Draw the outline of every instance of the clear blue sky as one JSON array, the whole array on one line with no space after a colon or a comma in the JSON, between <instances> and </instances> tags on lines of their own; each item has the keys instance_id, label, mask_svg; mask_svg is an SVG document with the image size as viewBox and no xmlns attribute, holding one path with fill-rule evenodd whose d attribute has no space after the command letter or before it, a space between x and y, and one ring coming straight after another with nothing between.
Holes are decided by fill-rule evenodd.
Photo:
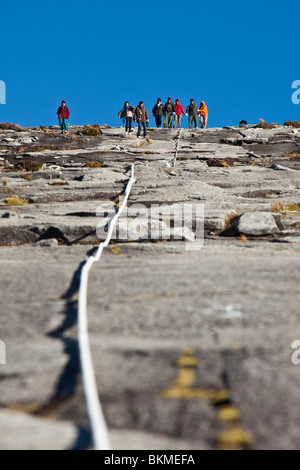
<instances>
[{"instance_id":1,"label":"clear blue sky","mask_svg":"<svg viewBox=\"0 0 300 470\"><path fill-rule=\"evenodd\" d=\"M299 42L300 0L204 1L154 1L85 1L72 0L45 2L35 0L10 2L5 0L1 5L0 52L0 79L7 83L6 105L0 104L0 122L11 122L23 125L56 125L56 111L62 99L66 99L71 113L70 124L98 124L123 125L116 115L127 99L134 107L141 99L150 112L158 96L165 102L168 96L181 99L182 105L187 106L192 96L199 105L200 100L206 100L209 113L209 126L237 125L241 118L255 124L261 117L268 122L283 122L289 119L300 121L300 106L292 103L292 82L300 79Z\"/></svg>"}]
</instances>

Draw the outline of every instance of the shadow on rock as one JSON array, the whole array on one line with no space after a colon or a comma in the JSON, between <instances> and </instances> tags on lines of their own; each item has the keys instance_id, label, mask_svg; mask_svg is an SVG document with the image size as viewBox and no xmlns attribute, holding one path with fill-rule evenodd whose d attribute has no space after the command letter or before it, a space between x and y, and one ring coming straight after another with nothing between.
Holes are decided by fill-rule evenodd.
<instances>
[{"instance_id":1,"label":"shadow on rock","mask_svg":"<svg viewBox=\"0 0 300 470\"><path fill-rule=\"evenodd\" d=\"M66 336L65 332L69 330L76 325L77 321L78 303L77 297L79 289L82 269L87 260L83 260L74 273L72 280L68 288L62 297L66 302L63 321L60 326L48 334L51 338L59 340L64 344L64 352L68 359L67 363L59 378L53 395L48 404L43 407L42 415L52 411L58 407L62 403L71 398L75 394L79 375L81 371L80 366L79 347L78 340ZM78 449L84 449L90 445L90 432L82 428L78 428L78 435L76 441L72 447L73 450ZM90 256L95 252L95 247L89 251L87 255Z\"/></svg>"}]
</instances>

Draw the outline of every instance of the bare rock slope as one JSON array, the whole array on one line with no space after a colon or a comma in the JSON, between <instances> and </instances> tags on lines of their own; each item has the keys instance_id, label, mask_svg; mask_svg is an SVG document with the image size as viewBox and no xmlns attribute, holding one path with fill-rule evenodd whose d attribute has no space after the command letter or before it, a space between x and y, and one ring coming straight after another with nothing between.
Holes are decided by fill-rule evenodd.
<instances>
[{"instance_id":1,"label":"bare rock slope","mask_svg":"<svg viewBox=\"0 0 300 470\"><path fill-rule=\"evenodd\" d=\"M299 337L300 161L300 135L297 129L279 126L269 130L255 127L196 130L182 130L179 138L177 130L149 129L147 140L125 135L122 128L101 128L101 135L85 135L86 130L76 125L63 137L54 126L50 128L23 128L0 130L1 197L0 202L0 254L2 291L0 317L0 340L5 342L6 364L1 364L0 424L7 430L0 438L0 449L88 449L92 444L82 388L77 339L77 297L82 263L106 235L103 227L118 207L134 163L135 178L126 212L100 262L91 269L88 294L88 316L91 346L100 397L114 449L299 449L300 419L297 393L300 383L298 366L292 362L292 343ZM186 213L185 230L180 230ZM174 161L176 142L179 151Z\"/></svg>"}]
</instances>

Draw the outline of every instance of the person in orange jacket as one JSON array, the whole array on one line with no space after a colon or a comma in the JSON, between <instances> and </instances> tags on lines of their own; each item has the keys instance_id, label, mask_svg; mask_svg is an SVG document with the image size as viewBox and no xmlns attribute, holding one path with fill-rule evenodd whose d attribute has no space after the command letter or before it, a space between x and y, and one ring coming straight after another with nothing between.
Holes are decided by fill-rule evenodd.
<instances>
[{"instance_id":1,"label":"person in orange jacket","mask_svg":"<svg viewBox=\"0 0 300 470\"><path fill-rule=\"evenodd\" d=\"M204 101L203 100L200 104L199 111L198 111L200 118L200 127L204 129L205 129L207 125L208 115L207 106L206 106Z\"/></svg>"}]
</instances>

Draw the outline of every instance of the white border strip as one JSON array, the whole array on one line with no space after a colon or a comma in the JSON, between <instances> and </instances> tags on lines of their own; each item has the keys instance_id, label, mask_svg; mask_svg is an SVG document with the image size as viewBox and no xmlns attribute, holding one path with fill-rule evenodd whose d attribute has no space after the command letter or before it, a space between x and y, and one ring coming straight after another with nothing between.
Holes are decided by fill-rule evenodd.
<instances>
[{"instance_id":1,"label":"white border strip","mask_svg":"<svg viewBox=\"0 0 300 470\"><path fill-rule=\"evenodd\" d=\"M122 203L114 217L110 220L109 230L105 241L100 243L95 256L93 255L88 258L82 269L80 283L78 299L78 333L79 349L82 373L83 385L86 400L88 416L90 421L93 442L95 450L110 450L110 444L107 425L106 424L99 397L89 342L87 315L87 298L88 274L94 262L98 262L104 249L110 242L115 223L120 216L127 202L131 188L134 182L134 165L132 165L131 176L128 182L125 192L125 196Z\"/></svg>"}]
</instances>

